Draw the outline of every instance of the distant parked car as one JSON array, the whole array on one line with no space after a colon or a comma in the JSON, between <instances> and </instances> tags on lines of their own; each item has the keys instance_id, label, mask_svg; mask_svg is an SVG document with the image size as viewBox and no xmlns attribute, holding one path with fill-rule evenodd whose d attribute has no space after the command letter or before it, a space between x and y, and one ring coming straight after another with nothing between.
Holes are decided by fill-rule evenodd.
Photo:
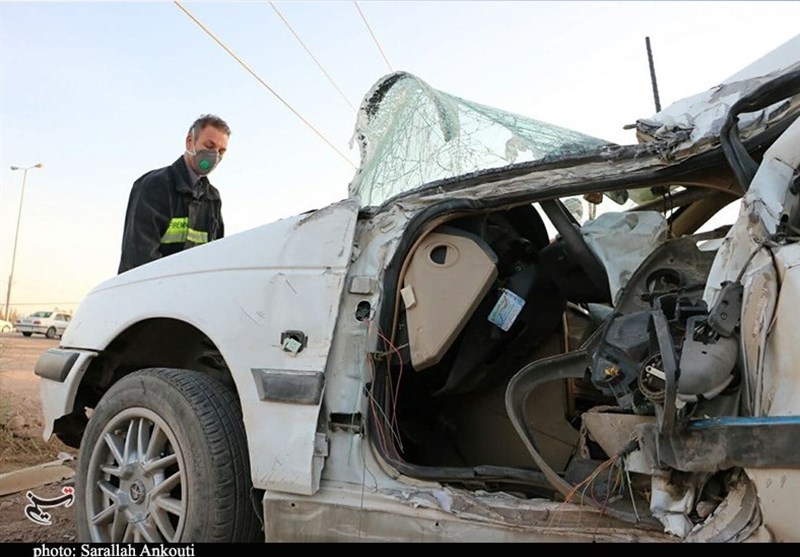
<instances>
[{"instance_id":1,"label":"distant parked car","mask_svg":"<svg viewBox=\"0 0 800 557\"><path fill-rule=\"evenodd\" d=\"M4 320L0 320L0 333L4 333L13 331L14 327L14 326L11 322Z\"/></svg>"},{"instance_id":2,"label":"distant parked car","mask_svg":"<svg viewBox=\"0 0 800 557\"><path fill-rule=\"evenodd\" d=\"M62 336L72 317L67 313L55 311L39 311L16 321L16 329L28 338L34 333L43 334L48 338L53 338Z\"/></svg>"}]
</instances>

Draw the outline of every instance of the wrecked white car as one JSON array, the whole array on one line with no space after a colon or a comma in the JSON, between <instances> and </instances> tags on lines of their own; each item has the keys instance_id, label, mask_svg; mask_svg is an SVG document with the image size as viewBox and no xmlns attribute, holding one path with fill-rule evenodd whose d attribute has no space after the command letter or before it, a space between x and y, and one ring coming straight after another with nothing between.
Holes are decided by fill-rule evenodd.
<instances>
[{"instance_id":1,"label":"wrecked white car","mask_svg":"<svg viewBox=\"0 0 800 557\"><path fill-rule=\"evenodd\" d=\"M98 541L683 541L800 540L800 326L800 203L800 67L798 39L770 69L729 81L636 123L639 145L619 146L446 95L407 73L396 73L381 79L363 100L357 130L363 163L351 186L352 198L320 210L259 227L131 270L97 286L83 302L57 348L44 353L37 365L47 430L79 449L75 518L80 539ZM740 202L739 216L720 229L707 224L723 207ZM585 222L576 216L584 207L600 214Z\"/></svg>"}]
</instances>

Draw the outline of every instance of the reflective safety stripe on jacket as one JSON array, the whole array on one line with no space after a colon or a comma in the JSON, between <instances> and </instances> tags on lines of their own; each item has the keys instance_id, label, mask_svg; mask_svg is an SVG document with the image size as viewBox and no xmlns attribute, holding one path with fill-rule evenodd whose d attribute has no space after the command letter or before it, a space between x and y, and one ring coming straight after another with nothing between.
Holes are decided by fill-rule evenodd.
<instances>
[{"instance_id":1,"label":"reflective safety stripe on jacket","mask_svg":"<svg viewBox=\"0 0 800 557\"><path fill-rule=\"evenodd\" d=\"M195 230L188 227L188 217L182 217L180 218L172 218L166 231L160 240L161 244L170 244L183 243L187 241L197 244L203 244L208 242L208 232Z\"/></svg>"}]
</instances>

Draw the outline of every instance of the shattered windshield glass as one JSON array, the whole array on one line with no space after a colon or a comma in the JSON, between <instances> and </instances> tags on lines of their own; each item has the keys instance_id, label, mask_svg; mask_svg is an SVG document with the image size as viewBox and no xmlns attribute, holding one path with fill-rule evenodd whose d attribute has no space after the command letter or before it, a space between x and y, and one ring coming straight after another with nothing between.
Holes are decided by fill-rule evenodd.
<instances>
[{"instance_id":1,"label":"shattered windshield glass","mask_svg":"<svg viewBox=\"0 0 800 557\"><path fill-rule=\"evenodd\" d=\"M487 169L504 167L511 164L585 154L611 144L606 141L553 125L476 103L436 90L411 74L398 72L381 79L365 97L359 110L353 140L358 143L361 153L361 164L349 186L350 195L359 197L362 206L379 205L389 198L431 182Z\"/></svg>"}]
</instances>

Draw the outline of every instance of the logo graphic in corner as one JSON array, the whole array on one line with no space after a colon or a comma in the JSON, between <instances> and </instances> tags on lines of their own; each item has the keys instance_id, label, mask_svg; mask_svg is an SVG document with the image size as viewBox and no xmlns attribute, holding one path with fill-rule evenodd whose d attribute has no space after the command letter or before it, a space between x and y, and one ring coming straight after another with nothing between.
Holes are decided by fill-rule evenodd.
<instances>
[{"instance_id":1,"label":"logo graphic in corner","mask_svg":"<svg viewBox=\"0 0 800 557\"><path fill-rule=\"evenodd\" d=\"M61 489L63 495L58 497L49 499L36 496L32 491L27 491L26 496L30 502L24 509L25 514L28 519L33 522L40 525L48 526L52 525L51 514L43 510L44 509L62 506L67 507L73 506L74 498L74 488L68 486Z\"/></svg>"}]
</instances>

